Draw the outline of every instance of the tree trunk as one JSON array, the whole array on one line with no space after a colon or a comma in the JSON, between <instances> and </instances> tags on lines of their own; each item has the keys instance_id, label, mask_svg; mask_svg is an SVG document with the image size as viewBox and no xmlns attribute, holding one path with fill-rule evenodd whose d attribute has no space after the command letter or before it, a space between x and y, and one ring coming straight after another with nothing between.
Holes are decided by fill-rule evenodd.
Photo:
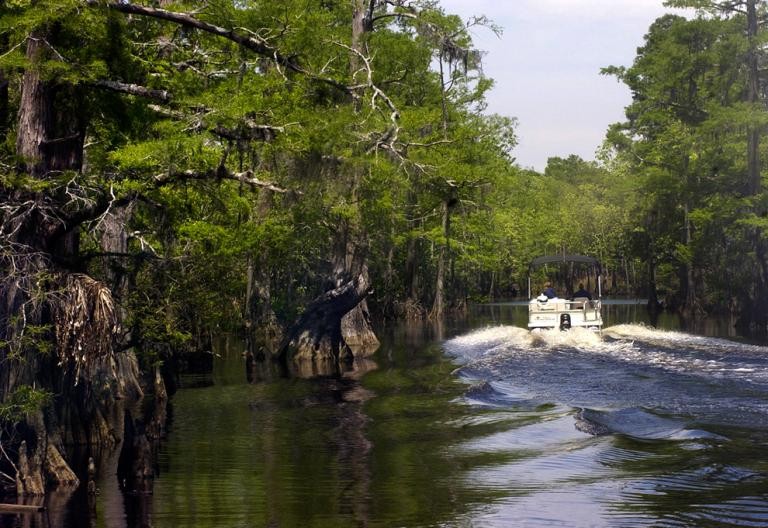
<instances>
[{"instance_id":1,"label":"tree trunk","mask_svg":"<svg viewBox=\"0 0 768 528\"><path fill-rule=\"evenodd\" d=\"M99 235L101 248L105 255L102 259L102 264L105 280L111 292L119 299L124 298L127 293L129 273L128 246L128 234L127 227L133 215L135 208L135 202L131 202L125 205L117 206L110 209L101 222Z\"/></svg>"},{"instance_id":2,"label":"tree trunk","mask_svg":"<svg viewBox=\"0 0 768 528\"><path fill-rule=\"evenodd\" d=\"M351 0L352 4L352 29L351 48L361 54L365 55L365 35L371 29L367 23L367 0ZM356 52L350 55L350 68L353 84L355 83L355 76L362 65L362 61Z\"/></svg>"},{"instance_id":3,"label":"tree trunk","mask_svg":"<svg viewBox=\"0 0 768 528\"><path fill-rule=\"evenodd\" d=\"M444 242L440 247L438 258L437 274L436 278L435 295L433 305L429 315L430 319L435 320L441 319L445 316L446 308L446 294L445 281L447 272L450 235L450 220L451 198L446 198L443 202L441 207L442 215L442 226Z\"/></svg>"},{"instance_id":4,"label":"tree trunk","mask_svg":"<svg viewBox=\"0 0 768 528\"><path fill-rule=\"evenodd\" d=\"M64 209L71 206L66 195L47 194L0 186L3 202L15 213L4 215L0 229L15 251L0 256L2 267L9 272L0 279L0 339L10 344L1 351L0 373L4 399L22 386L32 386L53 394L53 402L50 408L28 417L24 425L24 449L19 449L18 491L22 494L41 494L47 481L57 485L75 484L77 480L61 453L62 442L104 443L117 441L108 422L110 404L139 383L125 375L135 367L135 363L115 354L113 346L119 330L119 313L110 291L104 284L78 272L79 235L75 225L63 225ZM82 166L85 115L82 98L71 85L57 84L42 78L35 67L26 70L22 79L16 146L20 170L35 179L45 179L65 171L79 172ZM36 30L27 41L27 57L33 65L46 57L51 37ZM31 341L22 337L39 328L51 328ZM43 353L42 340L54 346L51 352ZM7 360L11 348L18 359Z\"/></svg>"},{"instance_id":5,"label":"tree trunk","mask_svg":"<svg viewBox=\"0 0 768 528\"><path fill-rule=\"evenodd\" d=\"M394 267L395 246L394 242L395 234L394 221L390 235L390 239L386 254L385 281L385 290L382 303L383 307L382 312L388 317L392 316L395 312L394 308L396 295L395 282L396 273Z\"/></svg>"},{"instance_id":6,"label":"tree trunk","mask_svg":"<svg viewBox=\"0 0 768 528\"><path fill-rule=\"evenodd\" d=\"M39 73L34 69L29 69L23 74L22 85L22 91L19 112L16 148L17 154L22 160L22 170L31 176L39 178L44 176L47 172L47 165L43 150L51 125L53 111L50 85L42 81ZM45 51L42 35L38 33L33 33L28 40L26 53L27 59L34 63L37 59L42 57Z\"/></svg>"},{"instance_id":7,"label":"tree trunk","mask_svg":"<svg viewBox=\"0 0 768 528\"><path fill-rule=\"evenodd\" d=\"M337 330L334 316L327 320L329 326L325 329L326 336L319 338L325 348L330 347L331 354L350 354L356 356L366 356L372 354L379 347L379 342L372 328L365 294L343 315L338 328L339 336L334 335ZM332 277L336 291L349 281L361 281L367 289L370 284L366 262L367 238L361 227L353 228L347 220L343 220L338 227L333 244L332 264L333 263ZM364 66L361 56L367 56L366 41L366 34L372 32L371 16L374 5L373 0L352 0L352 24L351 47L353 51L349 55L350 74L353 84L360 68ZM352 202L357 203L356 195L362 174L359 167L353 166L350 171L352 181L349 186L352 196ZM356 113L362 109L362 88L352 92ZM343 346L338 345L343 341Z\"/></svg>"},{"instance_id":8,"label":"tree trunk","mask_svg":"<svg viewBox=\"0 0 768 528\"><path fill-rule=\"evenodd\" d=\"M409 230L406 255L405 272L406 302L405 300L405 317L409 319L419 319L423 318L425 314L421 304L420 279L420 271L421 267L419 262L421 255L421 247L420 240L412 234L419 227L418 220L409 220L408 224ZM409 189L407 196L407 209L413 211L417 209L417 200L415 192Z\"/></svg>"},{"instance_id":9,"label":"tree trunk","mask_svg":"<svg viewBox=\"0 0 768 528\"><path fill-rule=\"evenodd\" d=\"M279 356L291 361L308 360L336 364L340 359L351 358L352 353L347 346L342 333L342 319L361 303L370 292L370 284L366 273L360 273L355 279L347 282L332 290L321 295L311 302L305 311L287 332L279 351Z\"/></svg>"},{"instance_id":10,"label":"tree trunk","mask_svg":"<svg viewBox=\"0 0 768 528\"><path fill-rule=\"evenodd\" d=\"M648 255L648 304L647 304L649 311L653 314L660 312L660 305L658 297L656 282L656 269L655 260L652 255Z\"/></svg>"},{"instance_id":11,"label":"tree trunk","mask_svg":"<svg viewBox=\"0 0 768 528\"><path fill-rule=\"evenodd\" d=\"M250 256L248 260L248 269L246 303L246 326L257 333L260 340L262 340L270 347L280 339L280 333L277 318L272 305L271 286L272 279L268 263L268 256L265 251ZM256 214L259 222L267 220L272 207L272 193L268 190L262 190L259 197Z\"/></svg>"},{"instance_id":12,"label":"tree trunk","mask_svg":"<svg viewBox=\"0 0 768 528\"><path fill-rule=\"evenodd\" d=\"M371 19L372 11L376 0L351 0L352 8L352 23L351 46L352 51L349 55L350 76L352 85L357 85L361 83L366 79L368 72L363 70L365 67L362 57L367 56L367 52L366 35L373 30ZM362 109L363 98L363 87L350 92L353 100L355 111L358 112ZM360 78L357 74L361 74Z\"/></svg>"},{"instance_id":13,"label":"tree trunk","mask_svg":"<svg viewBox=\"0 0 768 528\"><path fill-rule=\"evenodd\" d=\"M698 311L698 300L696 294L696 283L694 270L691 261L686 261L683 265L681 282L684 286L684 290L682 312L688 316L694 316ZM684 244L686 248L690 248L692 243L692 228L690 220L688 203L684 203Z\"/></svg>"},{"instance_id":14,"label":"tree trunk","mask_svg":"<svg viewBox=\"0 0 768 528\"><path fill-rule=\"evenodd\" d=\"M358 278L368 285L370 284L367 265L365 263L365 254L364 245L355 241L352 236L350 227L347 221L338 226L334 248L333 271L334 285L337 289L350 280ZM358 303L345 314L341 322L341 336L348 350L355 356L369 356L379 347L379 342L372 328L370 314L365 296L363 296Z\"/></svg>"},{"instance_id":15,"label":"tree trunk","mask_svg":"<svg viewBox=\"0 0 768 528\"><path fill-rule=\"evenodd\" d=\"M747 96L748 102L757 104L760 99L760 78L758 50L758 18L756 4L758 0L747 0L746 4L747 10L747 34L748 40L747 69L748 76L747 87ZM748 133L747 162L748 179L747 184L747 194L752 197L760 192L761 182L759 149L760 137L760 129L756 126L750 126Z\"/></svg>"},{"instance_id":16,"label":"tree trunk","mask_svg":"<svg viewBox=\"0 0 768 528\"><path fill-rule=\"evenodd\" d=\"M493 302L495 298L495 290L496 286L495 285L496 271L491 271L490 276L490 283L488 297L490 302Z\"/></svg>"}]
</instances>

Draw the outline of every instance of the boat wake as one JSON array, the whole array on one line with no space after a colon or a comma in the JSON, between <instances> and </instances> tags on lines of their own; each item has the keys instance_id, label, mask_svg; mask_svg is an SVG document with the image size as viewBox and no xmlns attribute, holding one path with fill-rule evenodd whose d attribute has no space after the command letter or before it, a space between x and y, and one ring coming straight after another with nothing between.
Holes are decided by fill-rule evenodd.
<instances>
[{"instance_id":1,"label":"boat wake","mask_svg":"<svg viewBox=\"0 0 768 528\"><path fill-rule=\"evenodd\" d=\"M523 395L539 402L545 401L588 410L581 413L582 419L594 430L605 428L612 432L643 439L649 422L662 419L661 436L668 439L712 438L698 432L700 425L735 425L750 428L768 429L768 348L676 332L659 330L640 325L618 325L604 330L601 335L590 330L575 328L567 332L549 331L537 333L510 326L488 327L444 342L444 349L460 366L459 375L470 383L491 382L492 392L475 394L468 398L472 403L498 405L517 400ZM679 421L674 427L664 417ZM617 429L613 426L618 423L627 425Z\"/></svg>"},{"instance_id":2,"label":"boat wake","mask_svg":"<svg viewBox=\"0 0 768 528\"><path fill-rule=\"evenodd\" d=\"M726 441L725 437L705 431L696 429L689 429L684 422L660 416L641 408L626 408L613 411L604 411L592 409L581 409L576 416L576 428L592 435L613 434L619 434L638 440L703 440Z\"/></svg>"}]
</instances>

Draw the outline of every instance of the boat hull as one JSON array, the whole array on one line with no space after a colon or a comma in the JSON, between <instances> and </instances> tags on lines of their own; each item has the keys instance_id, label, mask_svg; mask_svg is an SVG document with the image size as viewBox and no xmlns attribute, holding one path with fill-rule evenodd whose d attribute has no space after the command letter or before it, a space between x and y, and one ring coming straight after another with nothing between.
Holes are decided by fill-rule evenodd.
<instances>
[{"instance_id":1,"label":"boat hull","mask_svg":"<svg viewBox=\"0 0 768 528\"><path fill-rule=\"evenodd\" d=\"M528 329L535 330L581 328L587 328L599 331L603 325L600 300L593 300L583 299L571 300L554 298L545 300L532 299L529 304L529 316Z\"/></svg>"}]
</instances>

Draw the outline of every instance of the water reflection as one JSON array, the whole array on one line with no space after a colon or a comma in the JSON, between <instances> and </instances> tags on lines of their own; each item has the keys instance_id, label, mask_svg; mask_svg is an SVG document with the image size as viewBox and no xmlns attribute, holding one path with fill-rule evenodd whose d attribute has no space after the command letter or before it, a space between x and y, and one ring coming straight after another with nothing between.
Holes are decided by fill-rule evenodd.
<instances>
[{"instance_id":1,"label":"water reflection","mask_svg":"<svg viewBox=\"0 0 768 528\"><path fill-rule=\"evenodd\" d=\"M74 511L54 526L146 526L175 528L217 526L269 527L434 526L768 526L768 462L763 455L768 443L766 355L762 348L632 326L623 329L616 324L644 317L643 305L606 305L606 325L614 328L612 337L561 335L537 338L511 324L525 327L525 306L499 305L479 308L465 319L436 326L429 324L394 325L380 331L382 346L373 358L349 364L291 369L249 355L247 346L234 338L221 339L210 358L210 371L179 377L179 389L171 403L167 438L154 453L151 495L118 479L114 453L106 455L97 500L98 520ZM598 437L577 427L580 415L606 426ZM663 432L707 432L675 438Z\"/></svg>"},{"instance_id":2,"label":"water reflection","mask_svg":"<svg viewBox=\"0 0 768 528\"><path fill-rule=\"evenodd\" d=\"M452 458L447 447L466 432L456 425L469 409L456 400L463 388L450 374L453 366L443 360L440 347L424 344L424 327L398 328L377 354L377 361L356 361L342 375L305 378L288 376L270 363L255 362L250 365L250 384L243 379L244 350L233 343L217 351L222 358L213 365L213 386L180 391L173 400L173 419L168 438L159 455L160 475L155 484L153 526L367 526L385 523L412 526L455 520L475 499L473 490L465 490L461 483L462 463Z\"/></svg>"},{"instance_id":3,"label":"water reflection","mask_svg":"<svg viewBox=\"0 0 768 528\"><path fill-rule=\"evenodd\" d=\"M768 465L760 453L768 443L766 356L768 348L676 332L656 330L635 324L606 327L603 338L587 331L533 335L519 327L497 326L471 332L446 342L446 350L463 364L459 373L473 383L467 393L467 400L505 419L505 427L462 445L462 450L480 461L490 453L504 454L507 459L476 468L467 475L469 485L505 491L486 511L469 513L463 521L492 526L768 526ZM548 406L536 405L543 400L553 402Z\"/></svg>"}]
</instances>

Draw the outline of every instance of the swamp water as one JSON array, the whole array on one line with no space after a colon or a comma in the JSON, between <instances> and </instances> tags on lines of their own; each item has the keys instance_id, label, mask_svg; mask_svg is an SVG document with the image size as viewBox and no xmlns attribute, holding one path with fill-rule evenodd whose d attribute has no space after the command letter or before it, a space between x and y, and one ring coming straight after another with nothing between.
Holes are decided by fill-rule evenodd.
<instances>
[{"instance_id":1,"label":"swamp water","mask_svg":"<svg viewBox=\"0 0 768 528\"><path fill-rule=\"evenodd\" d=\"M211 374L184 377L172 401L168 434L157 454L157 474L152 495L134 496L114 492L115 475L101 475L94 520L73 501L61 526L250 527L444 526L448 527L727 526L768 526L768 348L639 325L643 308L628 304L607 306L604 336L578 331L534 336L514 325L525 325L525 306L480 306L467 321L453 327L399 326L381 331L382 345L372 362L364 362L341 378L290 379L267 367L246 374L240 342L221 340Z\"/></svg>"}]
</instances>

